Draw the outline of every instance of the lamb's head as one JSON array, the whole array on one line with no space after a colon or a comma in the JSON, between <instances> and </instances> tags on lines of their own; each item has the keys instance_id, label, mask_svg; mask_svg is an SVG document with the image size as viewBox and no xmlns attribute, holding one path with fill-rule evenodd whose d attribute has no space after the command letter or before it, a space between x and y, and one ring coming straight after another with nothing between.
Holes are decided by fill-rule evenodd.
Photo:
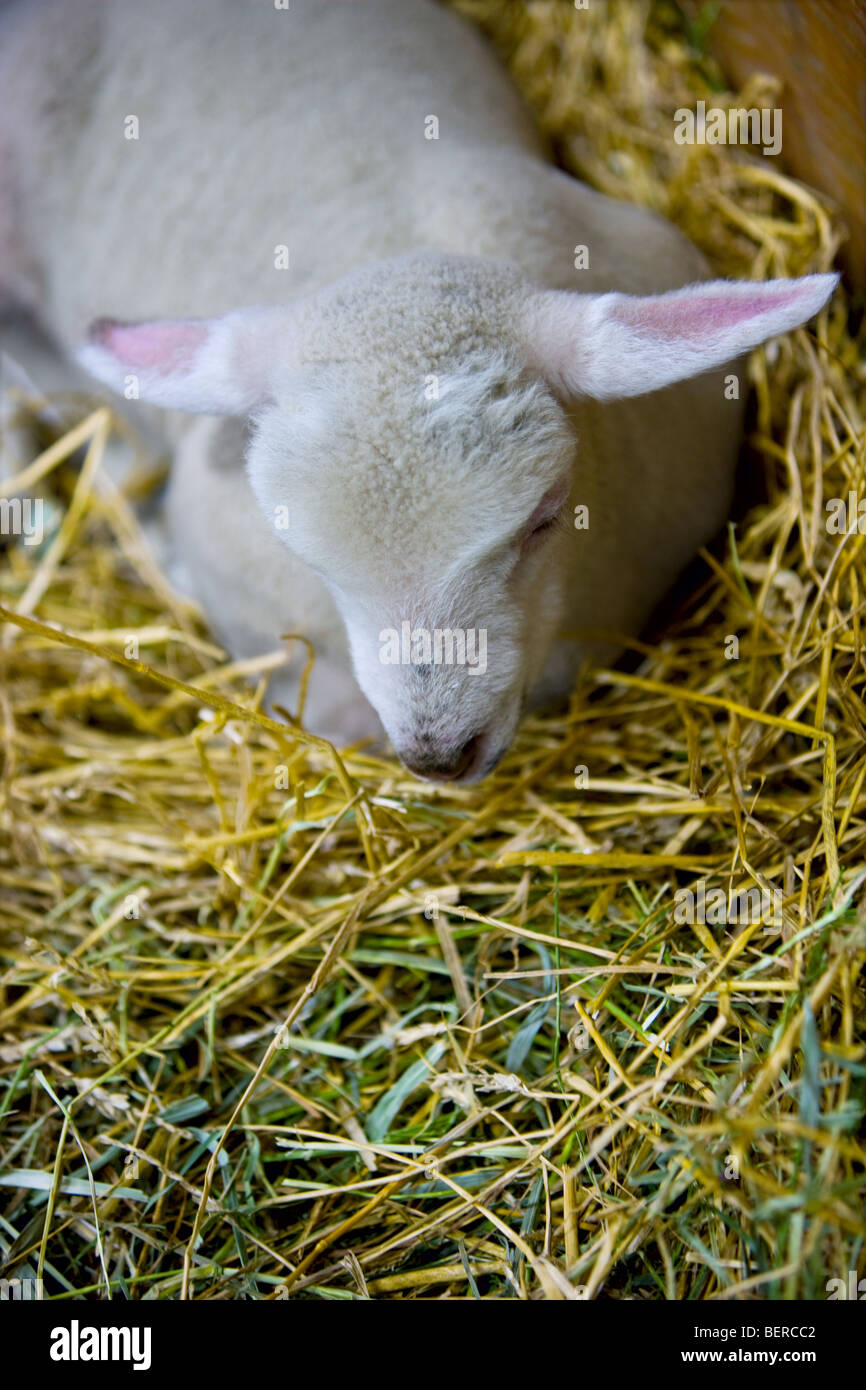
<instances>
[{"instance_id":1,"label":"lamb's head","mask_svg":"<svg viewBox=\"0 0 866 1390\"><path fill-rule=\"evenodd\" d=\"M701 372L810 317L829 296L835 276L753 285L713 282L650 298L543 291L528 285L512 266L423 253L367 269L287 307L244 310L216 319L129 325L100 320L82 357L86 367L115 387L133 378L141 398L181 409L251 416L247 469L255 496L278 537L325 579L344 618L357 678L406 765L420 776L441 780L477 781L495 765L514 735L525 696L539 675L562 612L573 490L585 501L593 482L582 470L568 403L582 394L604 399L639 394Z\"/></svg>"},{"instance_id":2,"label":"lamb's head","mask_svg":"<svg viewBox=\"0 0 866 1390\"><path fill-rule=\"evenodd\" d=\"M344 619L357 678L405 764L418 775L448 780L479 778L495 764L514 736L525 694L537 677L560 614L567 529L559 523L569 502L575 442L565 413L547 389L499 351L416 363L394 361L386 372L358 363L326 368L299 393L293 410L284 401L264 409L257 417L247 459L253 488L267 518L288 518L285 540L328 582Z\"/></svg>"}]
</instances>

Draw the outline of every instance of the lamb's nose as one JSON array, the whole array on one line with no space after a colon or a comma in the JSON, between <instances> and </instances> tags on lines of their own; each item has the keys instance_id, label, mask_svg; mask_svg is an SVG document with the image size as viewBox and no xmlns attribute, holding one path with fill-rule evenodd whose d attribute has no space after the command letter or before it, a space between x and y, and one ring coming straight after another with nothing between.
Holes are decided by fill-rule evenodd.
<instances>
[{"instance_id":1,"label":"lamb's nose","mask_svg":"<svg viewBox=\"0 0 866 1390\"><path fill-rule=\"evenodd\" d=\"M455 750L450 750L444 753L438 750L419 750L403 755L403 763L413 774L426 779L438 781L455 781L462 777L469 769L475 758L480 741L480 735L476 735Z\"/></svg>"}]
</instances>

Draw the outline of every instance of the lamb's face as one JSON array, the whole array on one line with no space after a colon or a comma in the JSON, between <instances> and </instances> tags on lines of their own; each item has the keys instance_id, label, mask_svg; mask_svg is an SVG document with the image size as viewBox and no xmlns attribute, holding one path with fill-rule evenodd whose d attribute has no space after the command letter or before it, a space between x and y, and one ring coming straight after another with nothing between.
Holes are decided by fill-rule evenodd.
<instances>
[{"instance_id":1,"label":"lamb's face","mask_svg":"<svg viewBox=\"0 0 866 1390\"><path fill-rule=\"evenodd\" d=\"M420 776L440 780L476 781L492 769L514 736L525 696L538 675L561 612L568 527L562 520L568 509L575 442L565 414L544 386L492 351L436 373L333 367L294 379L292 393L260 413L248 455L249 475L259 503L280 537L328 582L345 621L357 678L406 766Z\"/></svg>"}]
</instances>

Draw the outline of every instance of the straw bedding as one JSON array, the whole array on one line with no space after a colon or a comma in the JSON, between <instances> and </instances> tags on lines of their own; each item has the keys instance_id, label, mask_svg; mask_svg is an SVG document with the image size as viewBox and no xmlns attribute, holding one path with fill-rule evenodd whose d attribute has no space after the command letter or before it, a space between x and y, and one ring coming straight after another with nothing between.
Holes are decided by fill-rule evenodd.
<instances>
[{"instance_id":1,"label":"straw bedding","mask_svg":"<svg viewBox=\"0 0 866 1390\"><path fill-rule=\"evenodd\" d=\"M567 715L528 721L496 775L476 788L430 788L363 748L337 753L258 710L268 665L262 662L257 697L149 561L130 500L110 484L102 459L117 422L89 403L76 430L48 442L22 480L50 500L52 527L41 548L11 542L2 554L0 1144L2 1276L42 1279L45 1296L164 1298L820 1298L863 1259L866 891L864 535L827 530L827 500L864 494L864 370L842 291L816 324L752 355L746 495L730 531L701 560L664 618L617 671L584 671ZM719 104L774 104L772 88L729 93L678 10L669 3L573 6L466 0L458 6L491 32L566 166L612 196L647 203L677 221L726 276L761 278L829 270L843 230L827 202L744 148L674 144L673 111L702 97ZM781 909L766 922L683 922L678 890L764 890Z\"/></svg>"}]
</instances>

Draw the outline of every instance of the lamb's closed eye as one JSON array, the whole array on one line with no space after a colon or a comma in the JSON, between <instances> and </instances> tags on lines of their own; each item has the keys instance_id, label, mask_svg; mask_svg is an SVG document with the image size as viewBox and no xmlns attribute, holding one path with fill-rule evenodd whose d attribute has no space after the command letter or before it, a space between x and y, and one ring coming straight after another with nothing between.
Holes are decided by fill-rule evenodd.
<instances>
[{"instance_id":1,"label":"lamb's closed eye","mask_svg":"<svg viewBox=\"0 0 866 1390\"><path fill-rule=\"evenodd\" d=\"M517 540L521 550L525 554L534 549L546 536L554 531L562 516L568 493L568 481L562 481L547 491L518 535Z\"/></svg>"},{"instance_id":2,"label":"lamb's closed eye","mask_svg":"<svg viewBox=\"0 0 866 1390\"><path fill-rule=\"evenodd\" d=\"M556 525L560 517L560 512L558 512L540 521L529 530L524 539L530 541L552 530Z\"/></svg>"}]
</instances>

